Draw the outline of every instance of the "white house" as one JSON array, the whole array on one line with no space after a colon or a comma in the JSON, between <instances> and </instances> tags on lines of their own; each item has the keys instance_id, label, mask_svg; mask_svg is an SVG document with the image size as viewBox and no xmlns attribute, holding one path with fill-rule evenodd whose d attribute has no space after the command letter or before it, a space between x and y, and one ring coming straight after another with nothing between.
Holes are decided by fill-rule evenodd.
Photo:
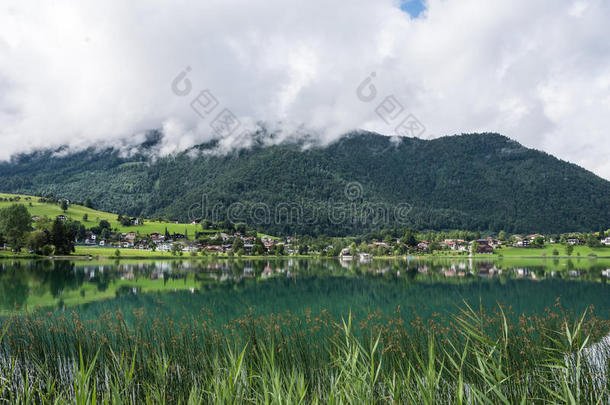
<instances>
[{"instance_id":1,"label":"white house","mask_svg":"<svg viewBox=\"0 0 610 405\"><path fill-rule=\"evenodd\" d=\"M602 244L606 246L610 246L610 237L608 237L604 239L601 242Z\"/></svg>"},{"instance_id":2,"label":"white house","mask_svg":"<svg viewBox=\"0 0 610 405\"><path fill-rule=\"evenodd\" d=\"M157 246L157 250L162 251L170 251L171 249L171 244L167 243L162 243L158 245Z\"/></svg>"},{"instance_id":3,"label":"white house","mask_svg":"<svg viewBox=\"0 0 610 405\"><path fill-rule=\"evenodd\" d=\"M344 260L351 260L353 257L349 248L345 248L341 250L340 254L340 258Z\"/></svg>"}]
</instances>

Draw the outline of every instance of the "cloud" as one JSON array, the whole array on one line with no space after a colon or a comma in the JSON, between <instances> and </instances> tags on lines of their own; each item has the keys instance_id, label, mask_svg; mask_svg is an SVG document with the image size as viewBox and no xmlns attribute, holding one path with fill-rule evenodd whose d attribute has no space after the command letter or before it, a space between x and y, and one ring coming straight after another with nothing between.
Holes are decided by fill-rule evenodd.
<instances>
[{"instance_id":1,"label":"cloud","mask_svg":"<svg viewBox=\"0 0 610 405\"><path fill-rule=\"evenodd\" d=\"M306 133L325 144L358 127L388 134L414 135L409 126L397 127L410 114L426 128L425 137L480 131L497 132L585 167L610 180L608 129L610 124L610 26L605 20L610 13L610 3L603 0L428 0L416 19L400 8L407 3L397 0L311 0L307 2L276 0L257 1L235 0L126 2L115 0L94 3L59 0L53 2L6 0L0 7L0 158L5 159L18 152L63 145L74 148L111 145L130 146L142 141L145 130L161 127L166 134L159 152L171 153L220 136L224 150L251 144L247 134L262 123L276 131L276 142ZM374 100L364 101L355 91L368 78L372 79L361 89L377 91ZM186 75L177 81L180 92L172 91L172 83L182 71Z\"/></svg>"}]
</instances>

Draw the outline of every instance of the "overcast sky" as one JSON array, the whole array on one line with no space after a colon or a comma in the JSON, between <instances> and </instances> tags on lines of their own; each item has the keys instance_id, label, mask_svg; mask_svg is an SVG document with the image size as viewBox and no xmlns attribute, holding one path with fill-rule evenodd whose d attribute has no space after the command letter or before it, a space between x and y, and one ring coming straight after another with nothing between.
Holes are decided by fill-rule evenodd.
<instances>
[{"instance_id":1,"label":"overcast sky","mask_svg":"<svg viewBox=\"0 0 610 405\"><path fill-rule=\"evenodd\" d=\"M361 128L392 135L403 118L410 115L425 127L424 138L471 132L497 132L582 166L610 180L610 0L438 0L402 2L395 0L287 0L123 1L43 1L3 0L0 6L0 158L5 159L17 152L68 144L75 148L93 145L130 145L141 141L144 130L163 127L166 135L161 153L169 153L221 135L224 147L248 146L247 132L260 122L284 132L276 139L310 133L323 143L331 142L350 129ZM226 108L241 124L214 131L210 124ZM386 122L376 111L383 100ZM194 99L198 114L190 108Z\"/></svg>"}]
</instances>

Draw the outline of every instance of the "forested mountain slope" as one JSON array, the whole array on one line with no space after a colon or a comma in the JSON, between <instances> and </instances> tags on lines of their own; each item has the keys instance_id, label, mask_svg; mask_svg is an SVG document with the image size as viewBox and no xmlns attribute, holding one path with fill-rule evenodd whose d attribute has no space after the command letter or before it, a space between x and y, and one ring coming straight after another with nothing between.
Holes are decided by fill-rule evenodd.
<instances>
[{"instance_id":1,"label":"forested mountain slope","mask_svg":"<svg viewBox=\"0 0 610 405\"><path fill-rule=\"evenodd\" d=\"M52 194L80 201L91 199L97 209L147 217L166 216L183 221L201 217L242 221L275 234L299 233L341 235L360 233L379 228L410 226L420 229L461 229L518 232L555 232L606 229L610 226L610 183L588 171L539 151L528 149L503 136L495 134L477 134L446 137L430 140L403 138L398 143L387 137L358 131L329 146L304 148L300 145L259 146L226 155L209 153L214 144L203 145L181 154L162 158L152 158L149 152L155 146L155 140L143 145L139 154L123 158L117 150L90 150L69 154L42 151L16 157L10 162L0 163L0 191L29 194Z\"/></svg>"}]
</instances>

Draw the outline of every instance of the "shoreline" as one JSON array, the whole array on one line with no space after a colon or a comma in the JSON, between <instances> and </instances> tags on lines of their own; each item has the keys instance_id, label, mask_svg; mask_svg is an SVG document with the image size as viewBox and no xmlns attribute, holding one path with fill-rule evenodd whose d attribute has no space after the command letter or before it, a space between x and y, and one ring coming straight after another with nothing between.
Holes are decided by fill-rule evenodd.
<instances>
[{"instance_id":1,"label":"shoreline","mask_svg":"<svg viewBox=\"0 0 610 405\"><path fill-rule=\"evenodd\" d=\"M116 260L195 260L203 259L242 260L297 259L331 259L342 260L337 256L305 255L292 255L276 256L272 255L264 256L237 256L219 255L215 256L209 255L202 256L180 255L131 255L121 256L97 255L76 255L46 256L31 254L10 254L4 255L0 254L0 260L7 259L53 260ZM453 260L457 259L472 260L510 260L514 259L565 260L575 259L577 260L588 259L586 260L610 259L610 256L516 256L482 255L468 256L430 255L410 256L403 255L399 256L373 256L370 260L404 260L409 261L413 260L446 259ZM362 263L358 260L344 260L347 262Z\"/></svg>"}]
</instances>

